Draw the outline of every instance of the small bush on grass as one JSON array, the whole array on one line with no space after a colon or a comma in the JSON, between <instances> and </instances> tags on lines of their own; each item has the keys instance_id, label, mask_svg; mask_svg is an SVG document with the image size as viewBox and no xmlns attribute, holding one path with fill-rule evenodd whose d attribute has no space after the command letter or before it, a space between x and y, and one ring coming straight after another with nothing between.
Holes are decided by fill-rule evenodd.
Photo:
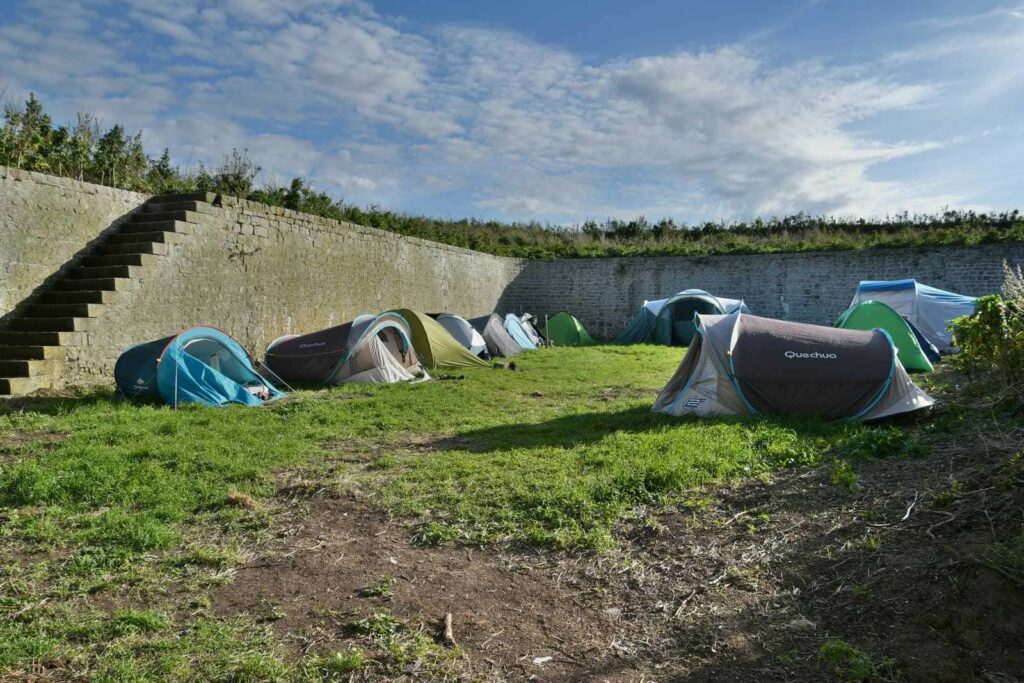
<instances>
[{"instance_id":1,"label":"small bush on grass","mask_svg":"<svg viewBox=\"0 0 1024 683\"><path fill-rule=\"evenodd\" d=\"M993 294L979 298L974 314L956 319L952 324L954 343L960 350L954 360L975 382L1007 393L1004 397L1019 403L1024 397L1024 277L1019 268L1013 269L1004 262L1004 296Z\"/></svg>"},{"instance_id":2,"label":"small bush on grass","mask_svg":"<svg viewBox=\"0 0 1024 683\"><path fill-rule=\"evenodd\" d=\"M820 647L818 658L820 666L827 670L839 680L845 683L861 683L867 681L898 681L899 676L895 660L888 658L876 660L843 640L829 640Z\"/></svg>"}]
</instances>

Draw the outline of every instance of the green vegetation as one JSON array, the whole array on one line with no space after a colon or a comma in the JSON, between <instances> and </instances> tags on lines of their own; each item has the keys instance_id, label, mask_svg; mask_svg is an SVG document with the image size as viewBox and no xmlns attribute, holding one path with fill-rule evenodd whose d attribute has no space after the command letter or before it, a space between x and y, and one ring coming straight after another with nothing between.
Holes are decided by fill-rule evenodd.
<instances>
[{"instance_id":1,"label":"green vegetation","mask_svg":"<svg viewBox=\"0 0 1024 683\"><path fill-rule=\"evenodd\" d=\"M955 359L958 365L972 375L975 380L988 380L997 387L1010 389L1018 400L1024 395L1024 338L1024 277L1019 268L1014 269L1004 262L1004 296L996 294L980 297L974 314L957 319L953 324L954 342L961 350Z\"/></svg>"},{"instance_id":2,"label":"green vegetation","mask_svg":"<svg viewBox=\"0 0 1024 683\"><path fill-rule=\"evenodd\" d=\"M537 258L639 255L692 255L790 252L1024 241L1024 218L1018 211L988 214L969 211L946 211L939 215L896 215L880 220L850 220L800 214L792 216L731 223L707 221L697 225L676 224L670 217L652 223L642 216L632 220L588 221L568 228L529 222L508 223L473 219L445 220L404 214L376 207L360 208L345 203L313 188L308 181L297 177L287 185L255 186L260 169L242 150L227 154L217 169L182 169L173 167L168 149L157 158L147 158L141 132L130 134L117 124L104 133L90 114L80 114L73 126L56 126L33 95L22 108L7 106L0 134L0 165L66 176L82 180L156 194L199 190L217 192L304 212L500 255Z\"/></svg>"},{"instance_id":3,"label":"green vegetation","mask_svg":"<svg viewBox=\"0 0 1024 683\"><path fill-rule=\"evenodd\" d=\"M252 680L279 677L334 681L357 669L398 670L415 661L444 669L448 652L429 637L384 613L353 623L349 635L357 649L309 655L294 663L272 636L266 618L222 619L213 615L207 592L232 580L233 567L246 562L246 544L266 534L275 509L295 494L278 489L274 474L284 468L317 479L316 489L357 490L371 503L408 517L411 535L424 542L502 542L597 550L615 545L613 527L640 506L693 502L706 483L768 474L773 468L824 462L885 431L866 426L813 421L679 419L648 412L653 397L680 360L679 348L603 346L547 349L518 358L519 370L469 369L464 381L303 391L265 408L180 409L115 401L97 393L15 403L0 418L0 550L7 558L0 584L0 672L44 671L106 679L169 678ZM388 597L393 583L386 577L364 590L367 597ZM113 592L129 602L108 610L93 600Z\"/></svg>"},{"instance_id":4,"label":"green vegetation","mask_svg":"<svg viewBox=\"0 0 1024 683\"><path fill-rule=\"evenodd\" d=\"M819 664L839 681L846 683L862 683L866 681L894 681L901 680L894 659L884 658L876 660L843 640L829 640L819 648Z\"/></svg>"}]
</instances>

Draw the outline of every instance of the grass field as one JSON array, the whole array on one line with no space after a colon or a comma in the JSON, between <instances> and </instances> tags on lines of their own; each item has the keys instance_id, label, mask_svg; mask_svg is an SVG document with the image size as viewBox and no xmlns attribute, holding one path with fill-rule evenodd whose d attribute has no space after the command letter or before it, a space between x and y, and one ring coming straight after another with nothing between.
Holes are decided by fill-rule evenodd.
<instances>
[{"instance_id":1,"label":"grass field","mask_svg":"<svg viewBox=\"0 0 1024 683\"><path fill-rule=\"evenodd\" d=\"M293 501L320 491L353 497L399 518L413 544L530 547L552 551L610 553L618 544L616 529L642 509L707 505L702 488L709 483L767 476L780 467L813 465L875 454L915 455L924 449L896 428L801 421L686 420L650 414L650 404L681 358L680 349L605 346L585 349L550 349L521 356L517 370L471 369L463 377L420 384L302 391L266 408L180 409L118 402L103 393L11 403L0 416L0 551L5 558L0 596L0 679L92 677L109 680L261 680L270 679L343 680L366 665L364 649L295 655L258 618L217 616L207 595L234 580L235 568L252 560L252 548L266 540L276 516ZM362 639L386 639L393 666L414 658L444 663L439 646L414 634L402 637L396 621L352 627Z\"/></svg>"}]
</instances>

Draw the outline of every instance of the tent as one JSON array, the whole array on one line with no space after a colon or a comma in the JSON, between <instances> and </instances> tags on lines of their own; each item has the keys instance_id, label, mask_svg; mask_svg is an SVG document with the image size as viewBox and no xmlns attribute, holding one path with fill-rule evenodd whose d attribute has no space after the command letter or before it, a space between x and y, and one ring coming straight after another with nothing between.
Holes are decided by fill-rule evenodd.
<instances>
[{"instance_id":1,"label":"tent","mask_svg":"<svg viewBox=\"0 0 1024 683\"><path fill-rule=\"evenodd\" d=\"M509 335L520 348L524 350L531 350L537 348L537 344L532 340L530 335L526 330L520 318L514 314L510 313L504 317L504 326L506 331Z\"/></svg>"},{"instance_id":2,"label":"tent","mask_svg":"<svg viewBox=\"0 0 1024 683\"><path fill-rule=\"evenodd\" d=\"M412 341L423 365L429 369L444 368L456 368L486 366L486 362L474 355L458 341L438 322L426 314L405 308L395 311L407 322L412 334Z\"/></svg>"},{"instance_id":3,"label":"tent","mask_svg":"<svg viewBox=\"0 0 1024 683\"><path fill-rule=\"evenodd\" d=\"M928 407L935 402L910 380L886 331L849 330L768 319L738 312L727 315L697 315L697 332L678 369L658 397L651 410L676 415L755 415L763 413L814 415L832 419L873 420Z\"/></svg>"},{"instance_id":4,"label":"tent","mask_svg":"<svg viewBox=\"0 0 1024 683\"><path fill-rule=\"evenodd\" d=\"M525 313L518 317L523 328L530 340L537 347L543 346L544 339L532 322L537 319L531 313Z\"/></svg>"},{"instance_id":5,"label":"tent","mask_svg":"<svg viewBox=\"0 0 1024 683\"><path fill-rule=\"evenodd\" d=\"M116 361L114 371L116 386L125 398L160 398L172 406L190 403L215 406L231 403L258 405L284 396L256 371L246 351L230 336L212 327L192 327L172 336L130 347Z\"/></svg>"},{"instance_id":6,"label":"tent","mask_svg":"<svg viewBox=\"0 0 1024 683\"><path fill-rule=\"evenodd\" d=\"M497 314L492 314L475 318L469 321L480 334L486 343L488 354L492 357L513 357L523 350L508 333L501 318Z\"/></svg>"},{"instance_id":7,"label":"tent","mask_svg":"<svg viewBox=\"0 0 1024 683\"><path fill-rule=\"evenodd\" d=\"M933 369L932 363L919 343L911 325L891 307L885 303L869 300L853 305L842 314L835 324L836 328L863 330L881 329L888 333L897 349L900 362L909 371L927 372Z\"/></svg>"},{"instance_id":8,"label":"tent","mask_svg":"<svg viewBox=\"0 0 1024 683\"><path fill-rule=\"evenodd\" d=\"M369 384L392 383L429 377L420 364L411 341L412 336L406 321L399 315L386 313L379 315L363 315L348 323L303 335L289 335L273 341L266 350L264 365L275 375L288 382L306 382L322 384L359 383Z\"/></svg>"},{"instance_id":9,"label":"tent","mask_svg":"<svg viewBox=\"0 0 1024 683\"><path fill-rule=\"evenodd\" d=\"M614 342L620 344L649 343L673 346L687 346L691 341L696 330L694 315L727 314L737 311L750 312L744 302L740 300L717 297L703 290L695 289L688 289L665 299L654 301L646 301Z\"/></svg>"},{"instance_id":10,"label":"tent","mask_svg":"<svg viewBox=\"0 0 1024 683\"><path fill-rule=\"evenodd\" d=\"M562 311L549 318L544 329L544 337L558 345L591 345L596 343L578 319L567 312Z\"/></svg>"},{"instance_id":11,"label":"tent","mask_svg":"<svg viewBox=\"0 0 1024 683\"><path fill-rule=\"evenodd\" d=\"M850 306L866 300L880 301L889 305L919 330L941 353L951 350L952 339L947 325L955 318L973 313L976 303L975 298L923 285L912 279L886 281L861 281Z\"/></svg>"},{"instance_id":12,"label":"tent","mask_svg":"<svg viewBox=\"0 0 1024 683\"><path fill-rule=\"evenodd\" d=\"M457 315L443 313L433 316L453 337L473 354L477 356L486 351L487 347L485 340L479 332L473 328L469 321Z\"/></svg>"}]
</instances>

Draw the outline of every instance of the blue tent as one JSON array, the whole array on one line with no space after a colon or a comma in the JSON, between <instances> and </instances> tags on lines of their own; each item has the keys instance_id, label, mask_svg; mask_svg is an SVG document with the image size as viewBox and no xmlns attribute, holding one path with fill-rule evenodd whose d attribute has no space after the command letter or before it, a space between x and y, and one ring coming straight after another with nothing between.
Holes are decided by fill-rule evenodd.
<instances>
[{"instance_id":1,"label":"blue tent","mask_svg":"<svg viewBox=\"0 0 1024 683\"><path fill-rule=\"evenodd\" d=\"M505 315L504 325L507 332L520 347L525 350L537 349L537 345L532 340L530 335L524 328L522 322L519 317L511 313Z\"/></svg>"},{"instance_id":2,"label":"blue tent","mask_svg":"<svg viewBox=\"0 0 1024 683\"><path fill-rule=\"evenodd\" d=\"M949 322L956 318L973 313L976 305L976 298L943 290L919 283L913 279L886 281L861 281L851 305L867 300L881 301L889 305L908 320L923 336L942 353L951 350L952 335L948 328Z\"/></svg>"},{"instance_id":3,"label":"blue tent","mask_svg":"<svg viewBox=\"0 0 1024 683\"><path fill-rule=\"evenodd\" d=\"M687 346L692 340L697 328L694 319L695 314L708 315L726 315L737 311L750 312L744 302L740 300L717 297L703 290L695 289L688 289L665 299L645 302L616 339L615 344L649 343L673 346Z\"/></svg>"},{"instance_id":4,"label":"blue tent","mask_svg":"<svg viewBox=\"0 0 1024 683\"><path fill-rule=\"evenodd\" d=\"M233 338L211 327L192 327L170 337L129 347L117 360L114 371L116 383L120 392L127 398L159 398L173 406L189 403L217 406L229 403L260 405L267 401L279 398L284 395L258 374L245 350Z\"/></svg>"}]
</instances>

